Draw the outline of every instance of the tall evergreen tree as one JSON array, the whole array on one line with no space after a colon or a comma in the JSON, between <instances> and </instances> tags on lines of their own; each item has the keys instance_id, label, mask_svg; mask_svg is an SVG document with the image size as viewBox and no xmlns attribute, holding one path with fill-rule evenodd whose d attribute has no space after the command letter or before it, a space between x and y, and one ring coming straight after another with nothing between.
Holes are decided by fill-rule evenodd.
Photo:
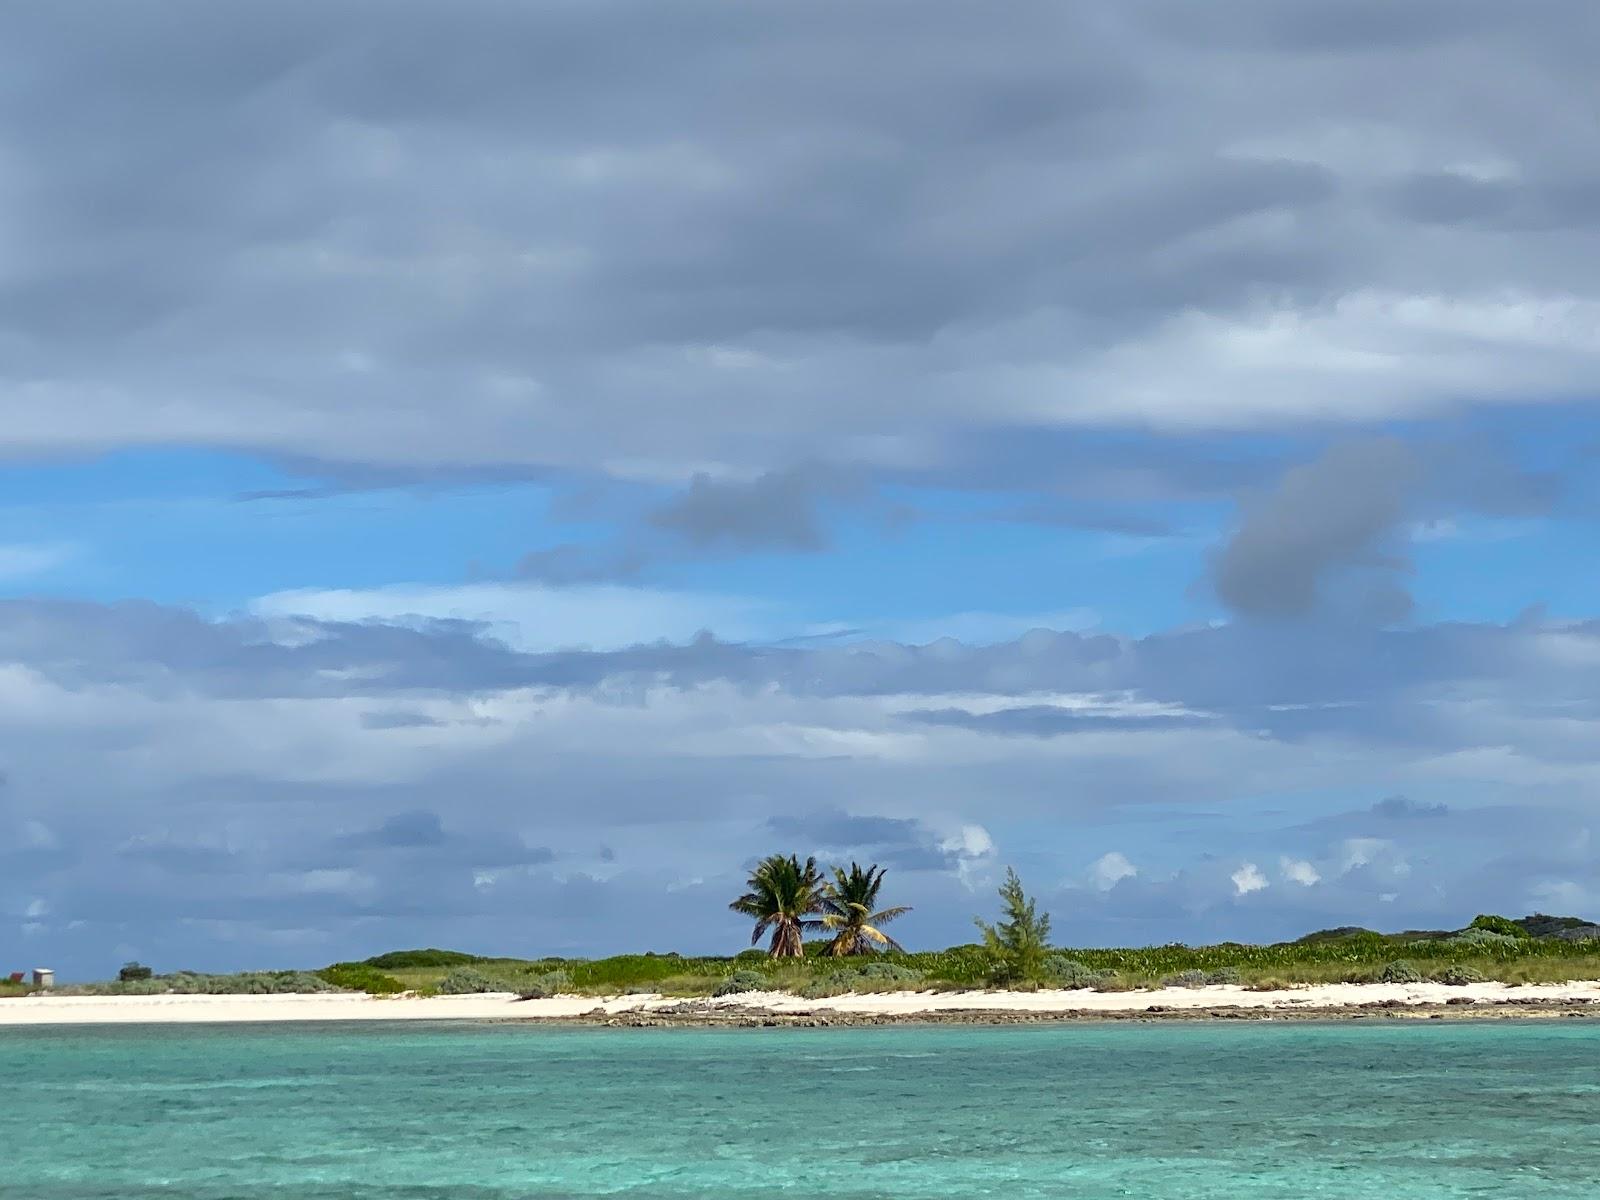
<instances>
[{"instance_id":1,"label":"tall evergreen tree","mask_svg":"<svg viewBox=\"0 0 1600 1200\"><path fill-rule=\"evenodd\" d=\"M1037 983L1042 978L1050 928L1050 916L1037 912L1035 901L1024 893L1021 882L1014 869L1008 867L1005 882L999 889L1004 918L993 925L975 917L976 923L994 960L994 979L1010 986Z\"/></svg>"}]
</instances>

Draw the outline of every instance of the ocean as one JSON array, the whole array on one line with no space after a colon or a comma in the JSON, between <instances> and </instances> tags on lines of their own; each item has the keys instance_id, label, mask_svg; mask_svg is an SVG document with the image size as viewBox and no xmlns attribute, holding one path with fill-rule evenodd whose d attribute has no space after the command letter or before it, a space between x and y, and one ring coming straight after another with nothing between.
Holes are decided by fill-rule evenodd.
<instances>
[{"instance_id":1,"label":"ocean","mask_svg":"<svg viewBox=\"0 0 1600 1200\"><path fill-rule=\"evenodd\" d=\"M444 1024L0 1028L0 1195L47 1198L434 1197L838 1198L1007 1197L1275 1198L1596 1197L1600 1186L1600 1025L1587 1022L1361 1022L1321 1024L1255 1022L752 1030L563 1028Z\"/></svg>"}]
</instances>

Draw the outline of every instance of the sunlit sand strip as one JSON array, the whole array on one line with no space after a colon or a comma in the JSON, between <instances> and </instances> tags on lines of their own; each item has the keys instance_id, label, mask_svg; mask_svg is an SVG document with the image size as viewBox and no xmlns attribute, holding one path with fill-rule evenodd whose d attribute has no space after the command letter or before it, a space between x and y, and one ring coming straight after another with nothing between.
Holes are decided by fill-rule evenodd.
<instances>
[{"instance_id":1,"label":"sunlit sand strip","mask_svg":"<svg viewBox=\"0 0 1600 1200\"><path fill-rule=\"evenodd\" d=\"M761 1010L783 1014L830 1014L913 1018L921 1014L996 1013L1133 1013L1156 1007L1170 1011L1232 1007L1281 1010L1354 1008L1388 1001L1408 1005L1443 1005L1455 998L1483 1003L1600 1003L1600 980L1547 985L1478 984L1456 987L1434 984L1317 985L1279 991L1251 991L1235 986L1109 992L1044 990L1030 993L988 991L861 994L810 1000L781 993L751 993L693 1004L717 1011ZM684 1002L656 996L594 997L572 996L520 1001L508 993L457 996L376 998L356 994L280 995L185 995L104 997L36 996L0 1000L0 1026L117 1023L173 1023L553 1019L673 1010Z\"/></svg>"}]
</instances>

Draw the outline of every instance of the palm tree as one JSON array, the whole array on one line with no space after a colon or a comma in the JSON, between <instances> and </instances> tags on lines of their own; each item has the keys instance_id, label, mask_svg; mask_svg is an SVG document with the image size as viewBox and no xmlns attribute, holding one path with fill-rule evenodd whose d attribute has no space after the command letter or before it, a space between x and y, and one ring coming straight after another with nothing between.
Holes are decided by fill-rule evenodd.
<instances>
[{"instance_id":1,"label":"palm tree","mask_svg":"<svg viewBox=\"0 0 1600 1200\"><path fill-rule=\"evenodd\" d=\"M827 952L834 956L860 955L883 949L902 950L902 946L878 928L912 910L905 906L874 911L885 871L874 864L864 869L852 861L848 874L840 867L834 867L834 880L826 885L822 900L823 926L836 932Z\"/></svg>"},{"instance_id":2,"label":"palm tree","mask_svg":"<svg viewBox=\"0 0 1600 1200\"><path fill-rule=\"evenodd\" d=\"M748 879L749 891L730 904L730 909L756 920L750 944L757 944L770 927L772 931L769 953L772 958L802 957L804 953L803 934L823 929L823 922L813 917L822 907L822 879L813 856L802 865L795 855L774 854L760 862Z\"/></svg>"}]
</instances>

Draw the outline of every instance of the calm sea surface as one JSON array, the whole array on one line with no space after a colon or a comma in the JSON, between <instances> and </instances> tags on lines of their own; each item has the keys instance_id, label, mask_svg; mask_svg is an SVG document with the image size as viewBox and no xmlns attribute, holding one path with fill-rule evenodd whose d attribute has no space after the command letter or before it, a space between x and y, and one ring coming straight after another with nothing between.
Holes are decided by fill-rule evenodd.
<instances>
[{"instance_id":1,"label":"calm sea surface","mask_svg":"<svg viewBox=\"0 0 1600 1200\"><path fill-rule=\"evenodd\" d=\"M1600 1197L1600 1024L1525 1023L1083 1025L1051 1028L880 1028L833 1030L587 1030L445 1025L0 1029L0 1194L39 1197L593 1197L1185 1197Z\"/></svg>"}]
</instances>

